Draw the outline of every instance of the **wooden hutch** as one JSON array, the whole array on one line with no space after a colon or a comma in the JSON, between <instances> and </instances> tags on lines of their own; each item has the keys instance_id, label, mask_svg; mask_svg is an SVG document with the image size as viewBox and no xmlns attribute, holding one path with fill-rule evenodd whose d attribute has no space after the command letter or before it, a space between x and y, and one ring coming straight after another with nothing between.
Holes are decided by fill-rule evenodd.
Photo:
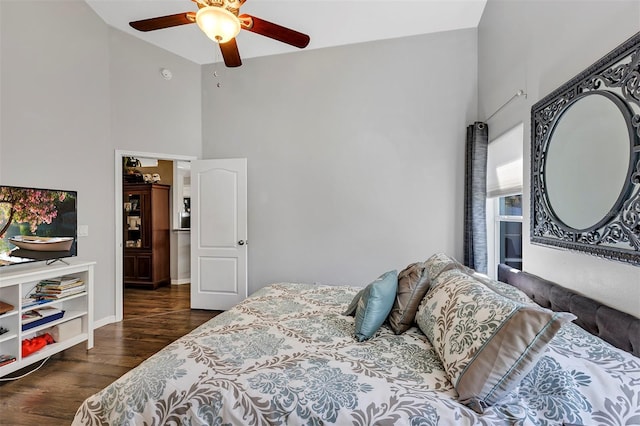
<instances>
[{"instance_id":1,"label":"wooden hutch","mask_svg":"<svg viewBox=\"0 0 640 426\"><path fill-rule=\"evenodd\" d=\"M134 286L149 286L155 289L161 284L170 283L170 199L169 192L170 186L156 183L125 183L123 188L124 208L123 220L124 234L124 259L123 263L124 273L124 284Z\"/></svg>"}]
</instances>

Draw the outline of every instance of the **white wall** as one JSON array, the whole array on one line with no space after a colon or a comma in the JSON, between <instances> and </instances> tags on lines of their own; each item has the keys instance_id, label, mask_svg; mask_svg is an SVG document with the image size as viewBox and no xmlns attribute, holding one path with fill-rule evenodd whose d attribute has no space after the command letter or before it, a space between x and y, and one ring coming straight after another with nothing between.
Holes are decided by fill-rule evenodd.
<instances>
[{"instance_id":1,"label":"white wall","mask_svg":"<svg viewBox=\"0 0 640 426\"><path fill-rule=\"evenodd\" d=\"M231 70L205 65L203 72L203 158L248 157L249 249L249 279L251 292L273 281L296 281L364 285L391 268L403 269L410 262L420 261L441 250L462 258L464 151L466 126L476 118L477 90L476 81L477 35L472 29L245 60L243 67ZM220 77L212 76L215 67Z\"/></svg>"},{"instance_id":2,"label":"white wall","mask_svg":"<svg viewBox=\"0 0 640 426\"><path fill-rule=\"evenodd\" d=\"M115 149L199 156L201 149L200 66L110 28L83 1L1 1L0 6L1 105L0 128L0 181L4 184L78 190L78 222L89 226L89 236L79 238L79 258L97 260L95 293L97 321L107 320L115 314L115 284L114 153ZM173 69L174 79L167 82L158 74L161 67Z\"/></svg>"},{"instance_id":3,"label":"white wall","mask_svg":"<svg viewBox=\"0 0 640 426\"><path fill-rule=\"evenodd\" d=\"M530 111L532 105L599 59L640 29L640 1L531 1L489 0L487 4L478 29L478 85L479 95L478 112L481 119L488 116L520 89L524 89L528 95L513 102L489 121L490 138L494 138L520 122L525 122L524 155L524 210L523 243L524 269L563 285L636 316L640 316L640 268L587 255L529 244L529 233L530 135Z\"/></svg>"},{"instance_id":4,"label":"white wall","mask_svg":"<svg viewBox=\"0 0 640 426\"><path fill-rule=\"evenodd\" d=\"M200 66L113 28L109 33L109 68L111 103L111 126L113 146L122 150L130 150L134 148L139 151L156 153L199 156L201 152L201 70ZM160 73L161 68L168 68L173 74L172 80L165 80Z\"/></svg>"},{"instance_id":5,"label":"white wall","mask_svg":"<svg viewBox=\"0 0 640 426\"><path fill-rule=\"evenodd\" d=\"M113 209L107 199L113 192L113 155L110 149L109 105L110 101L108 48L108 29L89 9L70 2L1 2L2 66L2 131L1 184L78 190L78 222L89 226L89 237L79 237L78 251L80 258L97 260L96 301L113 300ZM96 303L96 319L112 314L113 308Z\"/></svg>"}]
</instances>

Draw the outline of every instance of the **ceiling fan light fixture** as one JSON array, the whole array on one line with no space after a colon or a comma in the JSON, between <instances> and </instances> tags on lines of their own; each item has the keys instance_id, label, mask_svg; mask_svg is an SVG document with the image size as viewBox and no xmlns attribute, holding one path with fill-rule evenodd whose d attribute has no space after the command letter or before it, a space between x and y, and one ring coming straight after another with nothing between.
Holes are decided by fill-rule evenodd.
<instances>
[{"instance_id":1,"label":"ceiling fan light fixture","mask_svg":"<svg viewBox=\"0 0 640 426\"><path fill-rule=\"evenodd\" d=\"M218 43L226 43L237 36L240 31L241 27L238 17L224 8L212 6L208 6L199 9L196 15L196 22L198 26L209 38Z\"/></svg>"}]
</instances>

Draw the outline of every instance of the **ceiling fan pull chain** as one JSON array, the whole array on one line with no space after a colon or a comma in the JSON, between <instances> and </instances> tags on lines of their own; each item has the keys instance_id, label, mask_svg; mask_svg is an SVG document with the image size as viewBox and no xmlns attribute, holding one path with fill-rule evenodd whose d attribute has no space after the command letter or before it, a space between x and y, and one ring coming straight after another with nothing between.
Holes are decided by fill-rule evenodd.
<instances>
[{"instance_id":1,"label":"ceiling fan pull chain","mask_svg":"<svg viewBox=\"0 0 640 426\"><path fill-rule=\"evenodd\" d=\"M218 80L216 84L216 87L220 88L222 85L220 81ZM218 78L219 77L217 71L214 71L213 76L214 74L214 78Z\"/></svg>"},{"instance_id":2,"label":"ceiling fan pull chain","mask_svg":"<svg viewBox=\"0 0 640 426\"><path fill-rule=\"evenodd\" d=\"M213 67L214 65L213 76L214 78L218 79L217 84L216 82L216 87L220 88L222 85L220 80L218 71L217 67L219 62L220 62L220 53L218 49L216 49L215 57Z\"/></svg>"}]
</instances>

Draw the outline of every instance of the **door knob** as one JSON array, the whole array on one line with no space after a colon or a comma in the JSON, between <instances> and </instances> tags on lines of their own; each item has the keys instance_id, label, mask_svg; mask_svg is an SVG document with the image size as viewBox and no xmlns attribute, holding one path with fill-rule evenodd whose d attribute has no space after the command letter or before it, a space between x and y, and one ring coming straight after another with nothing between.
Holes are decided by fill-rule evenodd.
<instances>
[{"instance_id":1,"label":"door knob","mask_svg":"<svg viewBox=\"0 0 640 426\"><path fill-rule=\"evenodd\" d=\"M239 242L238 240L238 245L242 246L243 245L246 243L244 240L240 240Z\"/></svg>"}]
</instances>

